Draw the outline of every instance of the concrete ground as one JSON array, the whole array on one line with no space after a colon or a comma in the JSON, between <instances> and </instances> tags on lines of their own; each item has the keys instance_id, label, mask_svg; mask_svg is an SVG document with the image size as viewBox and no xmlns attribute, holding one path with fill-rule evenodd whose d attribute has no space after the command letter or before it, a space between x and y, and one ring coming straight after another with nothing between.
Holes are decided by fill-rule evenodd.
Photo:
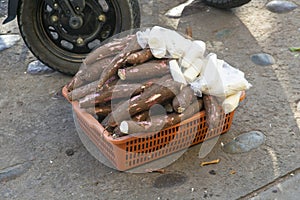
<instances>
[{"instance_id":1,"label":"concrete ground","mask_svg":"<svg viewBox=\"0 0 300 200\"><path fill-rule=\"evenodd\" d=\"M21 40L14 46L1 52L0 80L0 199L34 200L41 199L57 199L61 200L78 199L245 199L298 199L300 195L299 183L300 177L300 130L300 78L300 52L289 52L289 47L300 46L300 6L298 1L290 0L299 6L294 11L283 14L272 13L265 8L266 0L255 0L244 6L228 11L213 9L197 1L186 8L179 19L165 17L166 10L186 1L182 0L167 1L163 0L151 1L141 0L142 18L142 26L162 25L175 28L182 32L189 26L193 28L193 38L205 41L210 52L215 52L218 56L244 72L247 79L253 86L246 94L246 98L237 109L231 129L216 140L212 150L205 153L203 146L207 143L189 148L182 156L164 168L164 173L126 173L109 168L97 160L88 152L77 134L71 106L60 94L61 87L70 81L71 77L56 72L42 75L32 75L25 73L29 62L35 59ZM258 148L242 154L227 154L221 148L221 142L227 143L240 134L257 129L266 135L266 142ZM268 53L274 57L275 64L268 66L259 66L252 63L250 57L257 53ZM15 21L7 25L1 25L0 34L19 34ZM201 167L200 162L220 159L220 163ZM4 19L6 1L1 1L1 23Z\"/></svg>"}]
</instances>

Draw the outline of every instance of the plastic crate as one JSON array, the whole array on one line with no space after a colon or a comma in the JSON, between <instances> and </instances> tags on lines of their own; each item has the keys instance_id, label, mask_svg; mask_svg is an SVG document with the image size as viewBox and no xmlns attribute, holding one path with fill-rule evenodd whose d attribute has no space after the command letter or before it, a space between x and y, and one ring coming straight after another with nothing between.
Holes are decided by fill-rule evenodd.
<instances>
[{"instance_id":1,"label":"plastic crate","mask_svg":"<svg viewBox=\"0 0 300 200\"><path fill-rule=\"evenodd\" d=\"M75 101L76 102L71 102L73 107L74 117L78 126L88 137L93 143L111 163L117 170L124 171L136 167L174 153L200 143L207 139L215 137L226 132L230 129L234 115L234 111L226 115L224 113L224 123L222 123L216 128L212 130L208 130L206 123L205 111L201 111L190 118L181 122L181 123L154 133L142 133L124 136L119 138L113 138L94 117L83 110L79 108L79 103ZM64 95L66 98L66 87L62 90ZM242 94L241 100L245 99L245 93Z\"/></svg>"}]
</instances>

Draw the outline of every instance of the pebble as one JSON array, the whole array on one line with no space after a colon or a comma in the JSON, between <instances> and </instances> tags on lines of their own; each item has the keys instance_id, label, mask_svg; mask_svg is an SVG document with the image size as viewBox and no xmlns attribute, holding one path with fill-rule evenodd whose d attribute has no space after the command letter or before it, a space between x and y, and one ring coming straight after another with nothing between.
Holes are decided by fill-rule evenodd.
<instances>
[{"instance_id":1,"label":"pebble","mask_svg":"<svg viewBox=\"0 0 300 200\"><path fill-rule=\"evenodd\" d=\"M209 174L214 175L216 175L216 171L215 170L211 170L210 169Z\"/></svg>"},{"instance_id":2,"label":"pebble","mask_svg":"<svg viewBox=\"0 0 300 200\"><path fill-rule=\"evenodd\" d=\"M251 56L251 60L254 64L262 66L266 66L273 65L275 62L274 58L271 55L263 53L258 53L260 54L255 54Z\"/></svg>"},{"instance_id":3,"label":"pebble","mask_svg":"<svg viewBox=\"0 0 300 200\"><path fill-rule=\"evenodd\" d=\"M35 60L37 61L34 61L30 63L29 64L27 69L27 73L30 74L35 75L46 74L53 73L54 71L54 70L45 65L41 62L39 60Z\"/></svg>"},{"instance_id":4,"label":"pebble","mask_svg":"<svg viewBox=\"0 0 300 200\"><path fill-rule=\"evenodd\" d=\"M270 11L276 13L287 13L292 11L297 8L297 5L292 2L281 0L274 0L272 1L267 4L266 3L266 8Z\"/></svg>"},{"instance_id":5,"label":"pebble","mask_svg":"<svg viewBox=\"0 0 300 200\"><path fill-rule=\"evenodd\" d=\"M266 139L265 135L261 132L257 131L252 131L240 135L232 140L232 141L222 146L222 148L226 153L230 153L232 154L248 152L249 151L257 148L264 143Z\"/></svg>"},{"instance_id":6,"label":"pebble","mask_svg":"<svg viewBox=\"0 0 300 200\"><path fill-rule=\"evenodd\" d=\"M278 191L279 190L275 189L271 191L274 193L277 193Z\"/></svg>"},{"instance_id":7,"label":"pebble","mask_svg":"<svg viewBox=\"0 0 300 200\"><path fill-rule=\"evenodd\" d=\"M73 156L75 152L74 151L73 149L67 149L65 153L66 153L67 156Z\"/></svg>"},{"instance_id":8,"label":"pebble","mask_svg":"<svg viewBox=\"0 0 300 200\"><path fill-rule=\"evenodd\" d=\"M17 42L22 38L18 35L0 35L0 51L7 49L11 47L17 43L15 42Z\"/></svg>"}]
</instances>

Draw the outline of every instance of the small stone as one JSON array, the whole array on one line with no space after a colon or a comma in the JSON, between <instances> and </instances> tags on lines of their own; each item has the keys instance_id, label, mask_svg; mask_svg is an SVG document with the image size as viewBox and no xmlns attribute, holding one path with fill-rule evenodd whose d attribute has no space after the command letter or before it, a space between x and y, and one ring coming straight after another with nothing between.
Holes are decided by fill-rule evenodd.
<instances>
[{"instance_id":1,"label":"small stone","mask_svg":"<svg viewBox=\"0 0 300 200\"><path fill-rule=\"evenodd\" d=\"M274 193L277 193L278 191L279 190L275 189L271 191Z\"/></svg>"},{"instance_id":2,"label":"small stone","mask_svg":"<svg viewBox=\"0 0 300 200\"><path fill-rule=\"evenodd\" d=\"M253 149L257 148L264 143L266 138L264 134L262 132L256 131L252 131L240 135L232 140L232 141L222 146L222 149L227 153L235 154L236 153L242 153L247 152Z\"/></svg>"},{"instance_id":3,"label":"small stone","mask_svg":"<svg viewBox=\"0 0 300 200\"><path fill-rule=\"evenodd\" d=\"M216 171L215 170L211 170L210 169L209 174L214 175L216 175Z\"/></svg>"},{"instance_id":4,"label":"small stone","mask_svg":"<svg viewBox=\"0 0 300 200\"><path fill-rule=\"evenodd\" d=\"M277 13L287 13L292 11L297 8L297 5L292 2L281 0L274 0L270 2L266 5L266 7L267 9L272 12Z\"/></svg>"},{"instance_id":5,"label":"small stone","mask_svg":"<svg viewBox=\"0 0 300 200\"><path fill-rule=\"evenodd\" d=\"M24 102L22 101L18 101L16 102L17 106L19 106L20 107L24 105Z\"/></svg>"},{"instance_id":6,"label":"small stone","mask_svg":"<svg viewBox=\"0 0 300 200\"><path fill-rule=\"evenodd\" d=\"M251 60L254 64L262 66L266 66L273 65L275 62L274 58L271 55L263 53L258 53L260 54L255 54L251 56Z\"/></svg>"},{"instance_id":7,"label":"small stone","mask_svg":"<svg viewBox=\"0 0 300 200\"><path fill-rule=\"evenodd\" d=\"M54 70L45 65L38 60L34 61L30 63L29 64L27 69L27 73L30 74L35 75L46 74L53 73L54 71Z\"/></svg>"},{"instance_id":8,"label":"small stone","mask_svg":"<svg viewBox=\"0 0 300 200\"><path fill-rule=\"evenodd\" d=\"M73 156L75 152L74 151L73 149L67 149L65 153L66 153L67 156Z\"/></svg>"},{"instance_id":9,"label":"small stone","mask_svg":"<svg viewBox=\"0 0 300 200\"><path fill-rule=\"evenodd\" d=\"M17 43L15 42L18 42L19 41L21 37L18 35L0 35L0 51L7 49L11 47Z\"/></svg>"}]
</instances>

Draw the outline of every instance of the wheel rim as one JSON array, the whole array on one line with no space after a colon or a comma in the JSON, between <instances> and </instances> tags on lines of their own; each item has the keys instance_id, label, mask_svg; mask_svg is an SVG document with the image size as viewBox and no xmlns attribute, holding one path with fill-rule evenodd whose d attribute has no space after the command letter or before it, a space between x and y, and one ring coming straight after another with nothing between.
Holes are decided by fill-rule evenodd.
<instances>
[{"instance_id":1,"label":"wheel rim","mask_svg":"<svg viewBox=\"0 0 300 200\"><path fill-rule=\"evenodd\" d=\"M120 10L114 1L93 0L91 1L86 1L86 5L79 18L73 19L62 11L57 5L51 4L53 5L48 4L44 1L39 1L37 8L37 22L36 26L37 34L46 47L55 55L69 61L79 61L83 58L95 47L99 45L104 40L121 31L121 21ZM72 26L77 24L81 24L78 26Z\"/></svg>"}]
</instances>

